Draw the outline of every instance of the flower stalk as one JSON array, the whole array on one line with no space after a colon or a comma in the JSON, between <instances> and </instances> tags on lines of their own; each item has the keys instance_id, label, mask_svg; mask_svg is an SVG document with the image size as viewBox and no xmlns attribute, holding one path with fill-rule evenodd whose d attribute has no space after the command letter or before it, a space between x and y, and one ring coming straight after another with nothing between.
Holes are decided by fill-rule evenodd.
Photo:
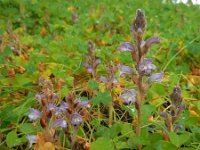
<instances>
[{"instance_id":1,"label":"flower stalk","mask_svg":"<svg viewBox=\"0 0 200 150\"><path fill-rule=\"evenodd\" d=\"M163 72L159 73L151 73L153 72L151 71L156 69L156 65L152 64L152 60L147 58L144 58L145 55L149 50L152 45L160 42L160 39L157 37L152 37L144 42L143 35L146 28L146 21L144 12L142 10L138 9L136 12L136 16L132 23L131 30L132 35L135 42L134 44L133 44L129 42L123 42L118 49L118 50L122 52L126 52L127 51L131 53L132 59L136 64L135 69L129 68L131 67L121 65L121 73L131 75L133 83L136 85L137 91L133 92L131 97L130 93L127 93L125 89L125 92L120 96L123 98L125 102L128 102L128 104L133 103L135 104L135 107L137 111L136 123L134 124L135 130L137 137L140 137L141 133L142 117L142 105L143 105L147 89L148 89L150 82L161 82L161 80L163 76ZM142 145L138 145L138 150L142 149ZM148 76L148 80L145 80L144 76ZM133 121L136 118L134 117Z\"/></svg>"}]
</instances>

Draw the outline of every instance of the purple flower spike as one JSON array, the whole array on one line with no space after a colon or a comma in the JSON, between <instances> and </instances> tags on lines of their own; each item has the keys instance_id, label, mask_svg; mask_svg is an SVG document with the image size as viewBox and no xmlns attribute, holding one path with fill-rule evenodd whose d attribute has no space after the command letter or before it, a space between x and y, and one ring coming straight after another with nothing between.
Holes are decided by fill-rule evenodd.
<instances>
[{"instance_id":1,"label":"purple flower spike","mask_svg":"<svg viewBox=\"0 0 200 150\"><path fill-rule=\"evenodd\" d=\"M131 51L131 52L135 50L134 45L129 42L125 42L121 43L119 48L116 49L120 51L122 52Z\"/></svg>"},{"instance_id":2,"label":"purple flower spike","mask_svg":"<svg viewBox=\"0 0 200 150\"><path fill-rule=\"evenodd\" d=\"M53 127L59 127L66 128L67 127L67 123L64 117L61 118L56 120L54 123Z\"/></svg>"},{"instance_id":3,"label":"purple flower spike","mask_svg":"<svg viewBox=\"0 0 200 150\"><path fill-rule=\"evenodd\" d=\"M107 82L107 78L103 76L101 76L100 78L100 82L101 81L105 83Z\"/></svg>"},{"instance_id":4,"label":"purple flower spike","mask_svg":"<svg viewBox=\"0 0 200 150\"><path fill-rule=\"evenodd\" d=\"M124 101L125 104L129 104L135 102L136 100L137 91L136 91L133 89L129 90L125 90L121 96L120 96Z\"/></svg>"},{"instance_id":5,"label":"purple flower spike","mask_svg":"<svg viewBox=\"0 0 200 150\"><path fill-rule=\"evenodd\" d=\"M41 117L42 113L36 109L32 108L30 108L30 114L28 116L30 121L35 120L40 117Z\"/></svg>"},{"instance_id":6,"label":"purple flower spike","mask_svg":"<svg viewBox=\"0 0 200 150\"><path fill-rule=\"evenodd\" d=\"M78 113L73 113L71 116L71 124L75 126L80 125L82 122L82 118L80 114Z\"/></svg>"},{"instance_id":7,"label":"purple flower spike","mask_svg":"<svg viewBox=\"0 0 200 150\"><path fill-rule=\"evenodd\" d=\"M160 43L160 38L158 37L152 37L146 41L145 46L149 48L152 44L155 44Z\"/></svg>"},{"instance_id":8,"label":"purple flower spike","mask_svg":"<svg viewBox=\"0 0 200 150\"><path fill-rule=\"evenodd\" d=\"M31 148L33 143L36 143L37 141L37 136L35 135L27 135L26 138L28 139L29 143L29 147Z\"/></svg>"},{"instance_id":9,"label":"purple flower spike","mask_svg":"<svg viewBox=\"0 0 200 150\"><path fill-rule=\"evenodd\" d=\"M119 65L120 71L120 77L124 75L125 74L132 74L133 71L132 68L131 68L128 66L123 65Z\"/></svg>"},{"instance_id":10,"label":"purple flower spike","mask_svg":"<svg viewBox=\"0 0 200 150\"><path fill-rule=\"evenodd\" d=\"M152 63L152 59L150 59L144 58L142 62L139 66L139 70L145 73L146 74L151 74L151 70L155 70L156 68L157 67L153 64Z\"/></svg>"},{"instance_id":11,"label":"purple flower spike","mask_svg":"<svg viewBox=\"0 0 200 150\"><path fill-rule=\"evenodd\" d=\"M152 75L148 78L148 82L161 82L164 75L164 72L159 72L161 73L156 73L150 74Z\"/></svg>"}]
</instances>

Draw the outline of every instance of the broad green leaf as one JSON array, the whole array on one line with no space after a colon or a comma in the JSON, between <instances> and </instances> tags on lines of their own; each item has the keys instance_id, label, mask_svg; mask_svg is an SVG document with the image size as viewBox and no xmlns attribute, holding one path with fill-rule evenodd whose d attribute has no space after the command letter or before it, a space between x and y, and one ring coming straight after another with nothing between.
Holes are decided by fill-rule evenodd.
<instances>
[{"instance_id":1,"label":"broad green leaf","mask_svg":"<svg viewBox=\"0 0 200 150\"><path fill-rule=\"evenodd\" d=\"M94 143L93 141L90 145L90 149L93 150L114 150L114 146L112 142L109 138L105 138L101 137L102 138L98 138Z\"/></svg>"},{"instance_id":2,"label":"broad green leaf","mask_svg":"<svg viewBox=\"0 0 200 150\"><path fill-rule=\"evenodd\" d=\"M98 88L98 84L96 80L90 80L88 84L88 87L94 90L97 90Z\"/></svg>"},{"instance_id":3,"label":"broad green leaf","mask_svg":"<svg viewBox=\"0 0 200 150\"><path fill-rule=\"evenodd\" d=\"M18 138L18 137L15 131L12 131L8 133L6 137L6 144L7 144L9 148L11 148L15 146L20 145L26 142L28 140L24 137Z\"/></svg>"},{"instance_id":4,"label":"broad green leaf","mask_svg":"<svg viewBox=\"0 0 200 150\"><path fill-rule=\"evenodd\" d=\"M111 139L112 138L117 137L117 136L120 132L121 131L121 127L120 124L115 124L110 127L110 132L109 130L110 134Z\"/></svg>"},{"instance_id":5,"label":"broad green leaf","mask_svg":"<svg viewBox=\"0 0 200 150\"><path fill-rule=\"evenodd\" d=\"M100 104L101 103L106 105L110 103L112 101L112 97L107 93L109 92L103 92L105 93L99 92L98 92L96 96L92 99L93 104L96 105Z\"/></svg>"},{"instance_id":6,"label":"broad green leaf","mask_svg":"<svg viewBox=\"0 0 200 150\"><path fill-rule=\"evenodd\" d=\"M190 138L190 134L188 133L184 133L179 135L173 132L172 132L170 133L169 134L169 135L171 143L177 147L179 147L183 144Z\"/></svg>"},{"instance_id":7,"label":"broad green leaf","mask_svg":"<svg viewBox=\"0 0 200 150\"><path fill-rule=\"evenodd\" d=\"M35 131L34 127L32 123L23 123L25 124L20 124L19 128L20 132L22 132L24 134L31 134Z\"/></svg>"}]
</instances>

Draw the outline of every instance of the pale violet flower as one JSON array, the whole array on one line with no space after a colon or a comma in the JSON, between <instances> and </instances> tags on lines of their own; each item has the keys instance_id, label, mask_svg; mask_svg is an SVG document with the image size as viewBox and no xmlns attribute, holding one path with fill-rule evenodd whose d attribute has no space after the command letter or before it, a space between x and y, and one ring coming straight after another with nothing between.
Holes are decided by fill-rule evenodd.
<instances>
[{"instance_id":1,"label":"pale violet flower","mask_svg":"<svg viewBox=\"0 0 200 150\"><path fill-rule=\"evenodd\" d=\"M67 105L69 104L65 102L61 102L59 107L57 107L55 108L56 112L55 115L58 116L58 115L66 113L67 108L70 107Z\"/></svg>"},{"instance_id":2,"label":"pale violet flower","mask_svg":"<svg viewBox=\"0 0 200 150\"><path fill-rule=\"evenodd\" d=\"M54 123L53 127L59 127L66 128L67 127L67 123L64 117L61 118L56 120Z\"/></svg>"},{"instance_id":3,"label":"pale violet flower","mask_svg":"<svg viewBox=\"0 0 200 150\"><path fill-rule=\"evenodd\" d=\"M47 110L56 110L56 106L54 104L50 103L49 103L47 107Z\"/></svg>"},{"instance_id":4,"label":"pale violet flower","mask_svg":"<svg viewBox=\"0 0 200 150\"><path fill-rule=\"evenodd\" d=\"M120 97L123 99L125 104L127 104L134 103L136 100L137 91L133 89L128 90L126 89Z\"/></svg>"},{"instance_id":5,"label":"pale violet flower","mask_svg":"<svg viewBox=\"0 0 200 150\"><path fill-rule=\"evenodd\" d=\"M135 50L135 48L133 44L129 42L125 42L121 43L119 48L116 49L120 51L122 52L129 51L131 51L131 52Z\"/></svg>"},{"instance_id":6,"label":"pale violet flower","mask_svg":"<svg viewBox=\"0 0 200 150\"><path fill-rule=\"evenodd\" d=\"M133 73L133 69L131 67L120 64L119 66L120 70L120 76L123 76L125 74L132 74Z\"/></svg>"},{"instance_id":7,"label":"pale violet flower","mask_svg":"<svg viewBox=\"0 0 200 150\"><path fill-rule=\"evenodd\" d=\"M148 82L161 82L164 75L164 72L159 72L161 73L152 73L148 79Z\"/></svg>"},{"instance_id":8,"label":"pale violet flower","mask_svg":"<svg viewBox=\"0 0 200 150\"><path fill-rule=\"evenodd\" d=\"M90 104L88 100L86 101L82 101L78 103L80 104L78 104L80 108L85 107L86 108L90 108Z\"/></svg>"},{"instance_id":9,"label":"pale violet flower","mask_svg":"<svg viewBox=\"0 0 200 150\"><path fill-rule=\"evenodd\" d=\"M108 82L106 77L102 76L100 77L100 81L101 81L105 83L107 83Z\"/></svg>"},{"instance_id":10,"label":"pale violet flower","mask_svg":"<svg viewBox=\"0 0 200 150\"><path fill-rule=\"evenodd\" d=\"M109 82L107 78L103 76L101 76L100 79L102 82L107 83ZM116 77L114 77L111 79L111 83L113 83L114 84L119 82Z\"/></svg>"},{"instance_id":11,"label":"pale violet flower","mask_svg":"<svg viewBox=\"0 0 200 150\"><path fill-rule=\"evenodd\" d=\"M160 38L158 37L153 37L149 38L145 43L145 45L148 49L152 44L154 44L160 43Z\"/></svg>"},{"instance_id":12,"label":"pale violet flower","mask_svg":"<svg viewBox=\"0 0 200 150\"><path fill-rule=\"evenodd\" d=\"M36 143L37 141L37 136L35 135L27 135L26 138L28 139L29 143L29 147L31 148L33 143Z\"/></svg>"},{"instance_id":13,"label":"pale violet flower","mask_svg":"<svg viewBox=\"0 0 200 150\"><path fill-rule=\"evenodd\" d=\"M152 63L152 59L150 59L144 58L142 62L139 66L139 70L145 73L146 74L151 74L151 70L155 70L156 68L157 67L153 64Z\"/></svg>"},{"instance_id":14,"label":"pale violet flower","mask_svg":"<svg viewBox=\"0 0 200 150\"><path fill-rule=\"evenodd\" d=\"M71 124L75 126L77 126L81 124L82 122L82 118L80 114L78 113L73 113L71 116Z\"/></svg>"},{"instance_id":15,"label":"pale violet flower","mask_svg":"<svg viewBox=\"0 0 200 150\"><path fill-rule=\"evenodd\" d=\"M38 118L42 116L42 114L39 110L32 108L30 108L30 114L28 116L30 120L30 121L35 120Z\"/></svg>"}]
</instances>

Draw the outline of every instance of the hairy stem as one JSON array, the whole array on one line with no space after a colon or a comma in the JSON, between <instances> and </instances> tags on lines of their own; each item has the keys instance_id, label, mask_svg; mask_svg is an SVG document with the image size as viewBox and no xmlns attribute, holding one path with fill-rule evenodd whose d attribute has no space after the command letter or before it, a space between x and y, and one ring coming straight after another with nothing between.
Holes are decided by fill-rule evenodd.
<instances>
[{"instance_id":1,"label":"hairy stem","mask_svg":"<svg viewBox=\"0 0 200 150\"><path fill-rule=\"evenodd\" d=\"M77 134L77 132L78 128L76 127L75 126L73 131L71 140L72 150L76 150Z\"/></svg>"},{"instance_id":2,"label":"hairy stem","mask_svg":"<svg viewBox=\"0 0 200 150\"><path fill-rule=\"evenodd\" d=\"M142 78L140 75L137 82L138 91L137 98L135 105L135 106L137 110L137 116L136 129L136 133L137 137L140 137L141 133L141 127L142 111L141 112L142 107L143 93ZM142 147L142 145L138 145L138 149L140 150Z\"/></svg>"},{"instance_id":3,"label":"hairy stem","mask_svg":"<svg viewBox=\"0 0 200 150\"><path fill-rule=\"evenodd\" d=\"M112 125L113 119L113 103L111 102L109 106L109 117L108 126L110 127Z\"/></svg>"}]
</instances>

